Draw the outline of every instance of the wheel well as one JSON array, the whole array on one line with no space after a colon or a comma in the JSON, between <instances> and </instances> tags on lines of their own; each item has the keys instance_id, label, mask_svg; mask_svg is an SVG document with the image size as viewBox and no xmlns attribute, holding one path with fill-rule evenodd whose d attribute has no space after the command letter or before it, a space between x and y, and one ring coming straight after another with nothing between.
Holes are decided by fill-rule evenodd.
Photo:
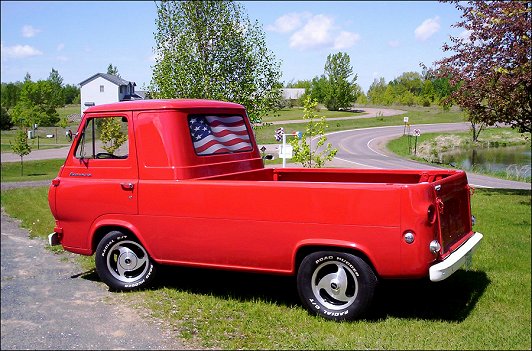
<instances>
[{"instance_id":1,"label":"wheel well","mask_svg":"<svg viewBox=\"0 0 532 351\"><path fill-rule=\"evenodd\" d=\"M115 230L120 231L125 234L129 234L137 238L135 234L130 230L127 228L119 226L103 226L99 228L98 228L94 234L92 240L92 251L95 252L97 247L99 243L108 232L115 231Z\"/></svg>"},{"instance_id":2,"label":"wheel well","mask_svg":"<svg viewBox=\"0 0 532 351\"><path fill-rule=\"evenodd\" d=\"M326 246L304 246L299 249L296 254L294 270L297 273L299 267L303 259L308 255L314 252L321 251L325 251L340 252L352 254L360 258L366 262L371 268L376 276L378 276L378 273L375 268L371 261L365 253L359 250L344 247Z\"/></svg>"}]
</instances>

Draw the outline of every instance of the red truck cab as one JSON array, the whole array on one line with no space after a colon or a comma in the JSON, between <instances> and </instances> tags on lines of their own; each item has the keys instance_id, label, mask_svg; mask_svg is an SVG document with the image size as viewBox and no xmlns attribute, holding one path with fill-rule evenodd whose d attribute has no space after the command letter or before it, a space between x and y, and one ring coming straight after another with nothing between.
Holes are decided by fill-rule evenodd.
<instances>
[{"instance_id":1,"label":"red truck cab","mask_svg":"<svg viewBox=\"0 0 532 351\"><path fill-rule=\"evenodd\" d=\"M433 282L445 279L470 260L483 235L472 230L470 191L465 172L453 170L385 170L265 168L244 107L235 103L205 100L175 100L127 101L91 107L85 113L68 155L49 191L49 204L56 221L56 227L50 237L50 244L61 244L66 250L84 255L96 254L96 269L101 279L114 290L131 290L150 285L159 264L167 264L297 276L297 286L302 302L309 311L333 320L355 319L369 307L378 279L429 277Z\"/></svg>"}]
</instances>

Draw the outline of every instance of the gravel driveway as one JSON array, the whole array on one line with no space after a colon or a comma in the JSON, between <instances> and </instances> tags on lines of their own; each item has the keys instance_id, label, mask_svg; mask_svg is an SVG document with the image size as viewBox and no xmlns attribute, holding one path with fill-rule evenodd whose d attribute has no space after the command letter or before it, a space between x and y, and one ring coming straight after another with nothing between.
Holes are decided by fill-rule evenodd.
<instances>
[{"instance_id":1,"label":"gravel driveway","mask_svg":"<svg viewBox=\"0 0 532 351\"><path fill-rule=\"evenodd\" d=\"M123 295L109 292L103 283L83 278L84 274L74 260L74 253L55 254L45 248L45 241L41 239L30 239L28 231L19 227L19 223L5 214L2 209L1 218L1 349L49 349L53 350L80 349L184 349L178 338L165 328L164 323L149 317L147 311L127 306Z\"/></svg>"}]
</instances>

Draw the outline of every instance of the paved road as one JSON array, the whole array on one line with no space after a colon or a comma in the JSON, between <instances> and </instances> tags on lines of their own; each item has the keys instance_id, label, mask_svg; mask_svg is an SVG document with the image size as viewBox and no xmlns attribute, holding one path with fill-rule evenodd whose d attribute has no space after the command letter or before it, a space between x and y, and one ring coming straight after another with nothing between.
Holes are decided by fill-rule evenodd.
<instances>
[{"instance_id":1,"label":"paved road","mask_svg":"<svg viewBox=\"0 0 532 351\"><path fill-rule=\"evenodd\" d=\"M48 349L52 350L83 349L101 350L106 349L184 349L183 345L166 328L163 322L149 318L147 312L126 305L121 294L111 293L103 283L83 278L78 264L73 261L74 254L67 253L60 255L54 254L44 248L45 242L41 239L29 239L28 231L19 227L19 223L6 215L2 209L1 218L1 349Z\"/></svg>"},{"instance_id":2,"label":"paved road","mask_svg":"<svg viewBox=\"0 0 532 351\"><path fill-rule=\"evenodd\" d=\"M384 150L384 145L387 140L401 136L404 130L404 126L392 126L388 127L370 128L336 132L327 135L328 139L339 150L334 163L335 166L358 168L391 169L438 169L438 167L403 159L396 156ZM522 189L531 190L531 184L494 178L486 176L468 173L468 179L470 184L479 187L483 187L513 189ZM466 123L446 123L442 124L419 125L411 126L411 130L418 128L424 133L431 132L468 130L470 124Z\"/></svg>"}]
</instances>

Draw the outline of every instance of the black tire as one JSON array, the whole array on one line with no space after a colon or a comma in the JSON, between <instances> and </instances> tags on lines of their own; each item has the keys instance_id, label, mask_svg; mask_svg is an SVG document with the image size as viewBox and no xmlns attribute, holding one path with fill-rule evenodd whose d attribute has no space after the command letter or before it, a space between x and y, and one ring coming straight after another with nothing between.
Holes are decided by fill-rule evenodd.
<instances>
[{"instance_id":1,"label":"black tire","mask_svg":"<svg viewBox=\"0 0 532 351\"><path fill-rule=\"evenodd\" d=\"M96 270L101 280L108 285L111 289L121 291L128 291L140 289L149 286L156 272L156 266L142 245L136 239L133 235L117 231L110 231L99 243L96 250L95 260Z\"/></svg>"},{"instance_id":2,"label":"black tire","mask_svg":"<svg viewBox=\"0 0 532 351\"><path fill-rule=\"evenodd\" d=\"M351 254L332 251L322 251L312 253L305 257L299 267L297 275L297 287L300 298L305 307L312 313L334 321L352 320L360 317L370 305L374 295L377 279L371 267L361 258Z\"/></svg>"}]
</instances>

